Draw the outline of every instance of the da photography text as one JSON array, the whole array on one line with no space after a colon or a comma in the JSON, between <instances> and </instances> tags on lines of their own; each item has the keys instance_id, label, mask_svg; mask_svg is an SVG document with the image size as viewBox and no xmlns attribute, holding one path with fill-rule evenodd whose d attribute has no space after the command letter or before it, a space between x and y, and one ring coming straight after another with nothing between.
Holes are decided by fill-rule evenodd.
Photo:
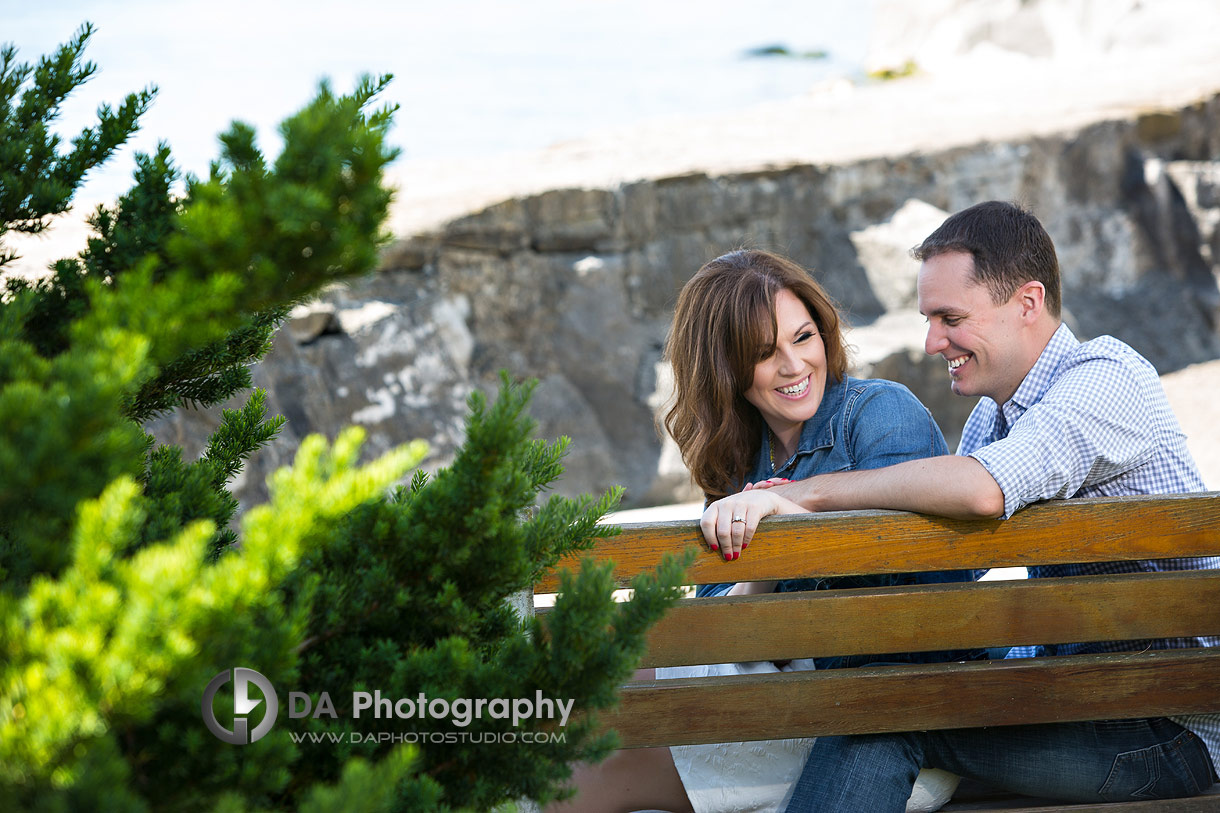
<instances>
[{"instance_id":1,"label":"da photography text","mask_svg":"<svg viewBox=\"0 0 1220 813\"><path fill-rule=\"evenodd\" d=\"M547 698L538 690L533 698L430 698L424 691L413 697L389 697L375 690L352 692L350 706L352 719L438 720L463 728L480 719L511 720L514 727L529 719L557 720L560 727L566 726L575 701ZM271 731L279 716L279 697L270 680L256 670L239 667L217 673L204 689L201 701L202 718L209 731L224 742L241 746L255 742ZM308 692L290 691L288 695L288 718L339 719L329 692L319 692L316 703ZM229 683L233 684L233 727L227 727L217 718L213 705L216 695ZM498 742L534 742L514 735L499 734ZM470 732L461 732L463 741L472 741ZM251 686L261 693L261 699L251 695ZM432 736L426 733L415 736Z\"/></svg>"},{"instance_id":2,"label":"da photography text","mask_svg":"<svg viewBox=\"0 0 1220 813\"><path fill-rule=\"evenodd\" d=\"M536 691L535 698L453 699L429 698L422 691L417 697L392 699L376 690L372 693L363 691L353 692L351 706L353 719L361 719L362 714L377 719L424 719L451 720L454 725L466 728L475 718L511 719L514 726L527 719L554 719L558 711L560 727L566 726L575 700L560 701L544 697L541 691ZM311 696L303 692L289 692L289 717L294 719L308 716L338 718L328 692L322 691L315 706L311 705Z\"/></svg>"}]
</instances>

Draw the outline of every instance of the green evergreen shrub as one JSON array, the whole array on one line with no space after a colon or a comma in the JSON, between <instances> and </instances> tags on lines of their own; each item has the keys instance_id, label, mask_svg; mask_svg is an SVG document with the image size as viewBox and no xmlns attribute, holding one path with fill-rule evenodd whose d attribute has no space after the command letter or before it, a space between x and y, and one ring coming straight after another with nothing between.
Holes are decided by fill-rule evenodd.
<instances>
[{"instance_id":1,"label":"green evergreen shrub","mask_svg":"<svg viewBox=\"0 0 1220 813\"><path fill-rule=\"evenodd\" d=\"M562 557L592 543L596 523L620 494L576 500L539 496L561 473L565 442L538 442L526 413L531 387L505 381L494 404L473 395L464 444L450 467L395 487L424 457L420 441L361 465L359 429L303 441L293 465L272 476L270 501L239 518L226 484L281 425L255 390L242 409L228 410L199 460L185 461L179 448L154 442L142 422L176 408L213 405L250 386L249 371L289 309L327 284L374 269L391 193L382 186L383 169L397 154L384 141L394 110L371 107L388 78L362 80L352 94L340 97L323 84L314 100L282 125L283 152L268 164L248 126L232 125L208 179L180 178L166 146L138 159L133 189L89 219L96 233L80 256L59 261L44 280L7 280L0 317L0 808L44 811L487 810L513 799L554 797L573 760L601 758L614 741L597 730L593 711L606 707L642 652L644 632L677 596L684 562L672 561L637 583L634 602L611 602L609 569L586 564L566 578L545 635L536 620L519 618L506 602ZM36 233L67 208L82 176L128 138L156 90L134 94L64 149L49 128L64 97L95 70L81 58L92 30L88 26L35 67L19 63L12 45L0 52L0 231ZM374 720L352 717L352 692L377 690L392 698L550 698L574 701L578 714L564 728L545 720ZM200 710L205 685L234 666L256 669L278 690L280 718L269 734L245 745L229 745L207 731ZM289 691L306 692L317 709L326 691L336 714L293 719L285 700ZM536 745L470 742L475 736L527 732L565 735ZM237 699L231 688L214 701L217 720L233 720ZM377 739L397 731L430 734L416 746ZM0 266L14 256L0 243Z\"/></svg>"}]
</instances>

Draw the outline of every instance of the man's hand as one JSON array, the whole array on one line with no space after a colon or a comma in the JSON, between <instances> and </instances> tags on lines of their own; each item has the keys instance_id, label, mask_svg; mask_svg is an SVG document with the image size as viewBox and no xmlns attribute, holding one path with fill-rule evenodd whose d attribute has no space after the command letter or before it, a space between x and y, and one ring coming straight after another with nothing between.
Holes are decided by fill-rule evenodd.
<instances>
[{"instance_id":1,"label":"man's hand","mask_svg":"<svg viewBox=\"0 0 1220 813\"><path fill-rule=\"evenodd\" d=\"M705 539L712 550L717 551L728 561L738 558L753 537L759 523L764 517L776 514L808 513L806 509L773 491L769 486L776 484L765 480L769 485L757 484L747 484L743 492L723 498L705 508L700 524Z\"/></svg>"}]
</instances>

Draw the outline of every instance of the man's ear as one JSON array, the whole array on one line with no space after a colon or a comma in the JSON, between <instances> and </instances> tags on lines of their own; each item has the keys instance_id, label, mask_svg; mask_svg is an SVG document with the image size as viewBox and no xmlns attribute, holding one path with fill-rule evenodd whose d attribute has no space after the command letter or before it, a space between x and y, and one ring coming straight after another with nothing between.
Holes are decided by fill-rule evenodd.
<instances>
[{"instance_id":1,"label":"man's ear","mask_svg":"<svg viewBox=\"0 0 1220 813\"><path fill-rule=\"evenodd\" d=\"M1045 286L1040 282L1031 280L1020 287L1015 295L1021 309L1021 317L1023 322L1031 324L1039 318L1045 309Z\"/></svg>"}]
</instances>

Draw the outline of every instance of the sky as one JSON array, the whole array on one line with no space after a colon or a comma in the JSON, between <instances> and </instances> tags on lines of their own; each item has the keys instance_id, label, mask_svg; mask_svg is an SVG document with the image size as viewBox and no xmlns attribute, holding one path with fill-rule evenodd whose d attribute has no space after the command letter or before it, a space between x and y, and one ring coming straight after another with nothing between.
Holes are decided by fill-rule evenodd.
<instances>
[{"instance_id":1,"label":"sky","mask_svg":"<svg viewBox=\"0 0 1220 813\"><path fill-rule=\"evenodd\" d=\"M276 124L309 100L323 76L339 91L349 90L362 73L395 74L384 100L401 105L390 140L404 150L403 160L464 157L538 148L606 126L678 113L708 113L798 94L830 74L851 72L864 59L872 4L855 0L758 1L748 5L724 0L661 2L654 0L555 0L418 2L237 0L199 2L135 0L57 0L48 4L0 0L0 42L16 44L21 61L32 62L64 41L87 19L97 28L85 57L100 66L97 75L65 103L59 127L66 139L90 122L99 103L118 103L127 93L153 84L160 92L133 142L103 168L92 173L77 198L81 203L111 199L129 187L133 150L152 151L160 138L169 142L182 168L202 175L217 152L216 137L236 118L256 126L265 152L277 152ZM769 44L829 52L829 59L745 59L744 50Z\"/></svg>"}]
</instances>

